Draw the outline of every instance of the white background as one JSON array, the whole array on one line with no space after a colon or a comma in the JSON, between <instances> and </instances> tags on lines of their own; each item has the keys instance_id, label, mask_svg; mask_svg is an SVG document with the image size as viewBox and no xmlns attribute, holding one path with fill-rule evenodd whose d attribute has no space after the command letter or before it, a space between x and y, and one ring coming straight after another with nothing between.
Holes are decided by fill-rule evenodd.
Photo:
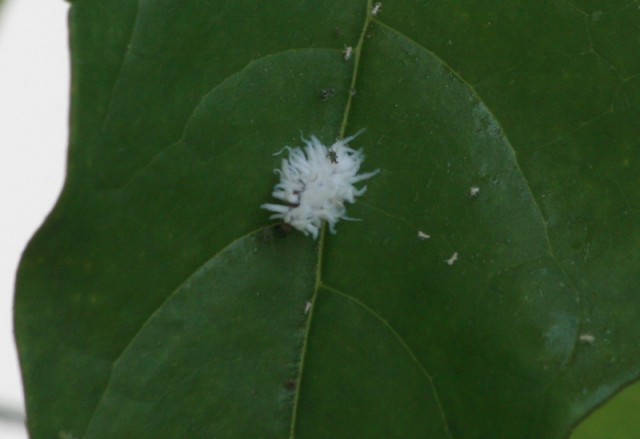
<instances>
[{"instance_id":1,"label":"white background","mask_svg":"<svg viewBox=\"0 0 640 439\"><path fill-rule=\"evenodd\" d=\"M68 128L69 72L69 57L67 39L67 18L68 4L61 0L5 0L0 7L0 250L0 412L24 416L22 389L12 328L12 308L15 273L21 254L30 237L40 225L58 197L63 182ZM21 422L0 419L0 439L24 439L28 436Z\"/></svg>"}]
</instances>

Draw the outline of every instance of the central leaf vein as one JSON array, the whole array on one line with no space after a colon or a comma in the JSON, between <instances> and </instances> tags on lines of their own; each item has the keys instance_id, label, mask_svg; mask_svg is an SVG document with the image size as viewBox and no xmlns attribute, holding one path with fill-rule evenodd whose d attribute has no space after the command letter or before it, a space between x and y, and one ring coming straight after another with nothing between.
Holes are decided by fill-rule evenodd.
<instances>
[{"instance_id":1,"label":"central leaf vein","mask_svg":"<svg viewBox=\"0 0 640 439\"><path fill-rule=\"evenodd\" d=\"M316 270L316 280L312 298L309 302L310 308L305 331L298 373L298 380L294 399L292 416L289 435L290 439L294 439L299 405L300 393L304 370L305 359L308 346L308 342L310 330L313 318L315 304L318 296L319 291L322 286L322 260L326 231L326 224L323 224L320 234L318 245L318 254ZM344 138L350 113L354 90L356 85L361 56L366 33L372 19L369 12L372 7L372 0L366 0L366 8L365 17L361 32L355 50L354 64L350 87L339 133L339 138Z\"/></svg>"}]
</instances>

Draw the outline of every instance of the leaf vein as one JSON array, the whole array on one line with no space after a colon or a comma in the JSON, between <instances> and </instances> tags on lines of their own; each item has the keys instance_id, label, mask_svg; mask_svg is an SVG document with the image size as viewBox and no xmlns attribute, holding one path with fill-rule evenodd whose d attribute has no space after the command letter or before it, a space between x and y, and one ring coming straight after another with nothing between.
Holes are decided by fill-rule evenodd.
<instances>
[{"instance_id":1,"label":"leaf vein","mask_svg":"<svg viewBox=\"0 0 640 439\"><path fill-rule=\"evenodd\" d=\"M396 339L411 358L413 362L417 365L426 378L433 393L443 423L443 427L446 435L451 438L453 437L449 428L449 424L436 387L432 376L421 361L417 357L413 350L395 328L384 318L374 310L355 297L333 287L323 284L321 288L343 297L351 301L363 309L383 325Z\"/></svg>"},{"instance_id":2,"label":"leaf vein","mask_svg":"<svg viewBox=\"0 0 640 439\"><path fill-rule=\"evenodd\" d=\"M418 232L419 228L415 227L414 225L404 218L398 215L392 213L384 209L361 200L358 200L358 204L366 207L381 214L390 218L406 226L416 233Z\"/></svg>"},{"instance_id":3,"label":"leaf vein","mask_svg":"<svg viewBox=\"0 0 640 439\"><path fill-rule=\"evenodd\" d=\"M568 283L570 288L574 294L576 300L579 304L578 319L578 324L576 328L575 341L573 347L568 353L564 365L570 364L579 343L580 329L583 319L583 307L581 298L582 294L568 274L562 265L554 252L550 237L547 220L544 215L538 201L533 192L531 185L522 169L517 156L517 153L498 119L489 108L473 86L467 81L450 65L442 58L432 51L403 33L379 20L375 21L383 27L405 39L411 44L415 45L419 50L424 50L440 62L455 77L468 88L470 92L477 100L483 104L489 114L496 122L500 129L501 135L511 157L512 161L526 188L526 190L536 214L541 222L547 252L549 256ZM611 112L608 111L603 114L594 118L593 122Z\"/></svg>"},{"instance_id":4,"label":"leaf vein","mask_svg":"<svg viewBox=\"0 0 640 439\"><path fill-rule=\"evenodd\" d=\"M110 91L109 100L107 104L102 126L102 130L104 131L111 115L111 110L117 86L121 79L125 63L125 61L131 50L134 32L137 25L141 4L140 0L136 1L136 10L130 31L130 32L126 49L119 64L117 74Z\"/></svg>"},{"instance_id":5,"label":"leaf vein","mask_svg":"<svg viewBox=\"0 0 640 439\"><path fill-rule=\"evenodd\" d=\"M249 61L243 67L226 77L203 93L198 102L193 108L191 112L184 122L184 127L180 136L178 139L161 148L144 164L134 172L131 175L125 182L118 186L115 190L121 190L125 188L142 173L146 169L173 147L184 142L186 133L191 123L197 112L202 106L204 101L213 93L225 86L259 62L264 62L269 59L284 54L309 50L328 50L338 52L340 50L329 48L295 48L271 53ZM210 160L228 152L229 148L209 158Z\"/></svg>"},{"instance_id":6,"label":"leaf vein","mask_svg":"<svg viewBox=\"0 0 640 439\"><path fill-rule=\"evenodd\" d=\"M308 344L308 340L314 312L315 304L322 284L321 280L322 268L322 258L326 233L326 223L323 223L320 233L320 237L318 245L318 257L316 269L316 281L313 295L310 302L310 310L305 330L298 373L298 383L295 394L289 435L290 439L295 439L295 431L299 406L300 392L303 377L305 360ZM371 16L369 12L372 6L372 0L367 0L365 18L360 36L355 51L354 67L352 75L350 89L355 90L361 55L361 51L367 30L371 20ZM339 137L344 137L346 130L352 102L353 94L349 92L340 129Z\"/></svg>"},{"instance_id":7,"label":"leaf vein","mask_svg":"<svg viewBox=\"0 0 640 439\"><path fill-rule=\"evenodd\" d=\"M201 264L170 292L170 293L148 317L142 324L117 356L112 363L111 372L110 376L105 382L104 389L96 405L92 415L89 419L86 425L85 432L89 431L89 428L104 399L111 384L113 373L122 359L124 355L139 335L162 308L182 287L190 278L212 260L216 258L226 250L241 240L259 232L273 226L270 224L259 227L244 234L237 238L232 240L227 244L221 247L215 254L208 258Z\"/></svg>"},{"instance_id":8,"label":"leaf vein","mask_svg":"<svg viewBox=\"0 0 640 439\"><path fill-rule=\"evenodd\" d=\"M295 430L297 422L297 418L300 396L300 392L304 370L306 354L308 347L308 341L314 313L314 309L321 286L321 281L322 259L325 236L326 236L326 225L323 224L320 232L320 236L318 244L318 257L316 267L316 280L312 297L310 301L310 306L306 324L298 369L298 376L293 405L289 436L292 439L295 437Z\"/></svg>"}]
</instances>

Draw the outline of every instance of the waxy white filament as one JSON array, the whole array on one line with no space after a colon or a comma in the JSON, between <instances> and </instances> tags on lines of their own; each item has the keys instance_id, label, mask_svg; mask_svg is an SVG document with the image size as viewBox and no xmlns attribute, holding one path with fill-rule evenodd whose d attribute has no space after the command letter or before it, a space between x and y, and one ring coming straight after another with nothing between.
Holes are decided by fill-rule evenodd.
<instances>
[{"instance_id":1,"label":"waxy white filament","mask_svg":"<svg viewBox=\"0 0 640 439\"><path fill-rule=\"evenodd\" d=\"M367 186L357 189L354 184L377 175L379 170L367 173L357 174L365 157L362 151L349 148L348 143L361 133L355 135L337 141L329 147L324 146L314 135L309 139L302 139L306 145L304 149L285 147L289 153L289 159L282 159L282 168L274 171L280 175L280 182L275 185L272 195L286 204L264 204L260 207L276 213L269 218L282 220L305 234L317 238L323 221L328 222L331 233L335 233L335 225L340 219L353 220L346 216L345 202L354 203L356 197L363 195Z\"/></svg>"}]
</instances>

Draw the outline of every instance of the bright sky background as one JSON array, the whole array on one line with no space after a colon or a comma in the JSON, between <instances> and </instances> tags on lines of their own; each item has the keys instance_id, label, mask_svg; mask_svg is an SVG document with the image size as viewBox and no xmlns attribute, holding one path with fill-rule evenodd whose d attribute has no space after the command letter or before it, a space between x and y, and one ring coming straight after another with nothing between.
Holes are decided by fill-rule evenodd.
<instances>
[{"instance_id":1,"label":"bright sky background","mask_svg":"<svg viewBox=\"0 0 640 439\"><path fill-rule=\"evenodd\" d=\"M5 0L0 7L0 199L2 203L0 209L0 412L24 412L21 382L12 330L12 308L15 273L21 253L31 236L40 225L58 197L63 181L68 130L69 70L69 57L67 41L67 3L62 0ZM28 436L23 426L18 423L8 423L0 419L0 439L24 439Z\"/></svg>"}]
</instances>

